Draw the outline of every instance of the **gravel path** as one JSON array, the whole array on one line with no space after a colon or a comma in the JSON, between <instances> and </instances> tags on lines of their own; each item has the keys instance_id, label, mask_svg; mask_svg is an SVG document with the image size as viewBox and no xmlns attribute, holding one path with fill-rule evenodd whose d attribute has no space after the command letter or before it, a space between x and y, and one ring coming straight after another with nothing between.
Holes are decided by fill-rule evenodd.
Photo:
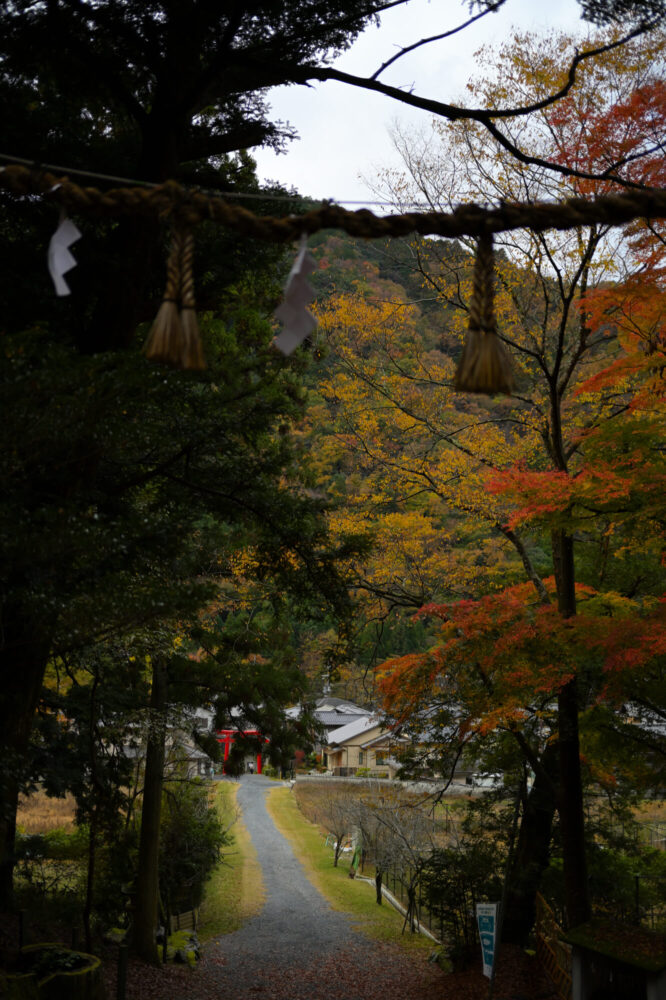
<instances>
[{"instance_id":1,"label":"gravel path","mask_svg":"<svg viewBox=\"0 0 666 1000\"><path fill-rule=\"evenodd\" d=\"M266 808L266 796L275 783L258 775L242 777L237 799L261 866L266 895L263 910L239 931L208 943L197 973L201 988L207 983L206 997L233 997L238 1000L260 997L272 1000L409 1000L424 996L442 976L439 970L426 964L422 957L413 960L397 947L378 944L354 929L350 917L334 910L311 883L290 844L277 830Z\"/></svg>"},{"instance_id":2,"label":"gravel path","mask_svg":"<svg viewBox=\"0 0 666 1000\"><path fill-rule=\"evenodd\" d=\"M275 970L302 965L305 956L316 956L319 962L340 949L353 945L356 937L352 930L349 919L342 913L335 912L308 879L301 863L295 855L289 842L276 828L266 808L266 796L276 783L260 775L242 777L237 797L243 819L257 853L262 872L266 895L265 905L260 913L237 932L225 936L207 947L206 952L213 959L223 957L226 965L220 970L220 983L233 983L234 993L244 985L269 986Z\"/></svg>"},{"instance_id":3,"label":"gravel path","mask_svg":"<svg viewBox=\"0 0 666 1000\"><path fill-rule=\"evenodd\" d=\"M127 1000L323 1000L487 1000L488 982L477 969L447 977L435 966L425 962L423 955L411 956L395 944L383 944L370 939L354 928L350 917L334 910L308 880L288 841L277 831L266 809L265 798L274 783L256 774L242 778L237 800L259 858L267 897L262 911L238 931L208 942L195 971L174 965L156 968L131 959L128 973ZM495 1000L556 1000L533 962L522 972L525 954L507 949L500 964ZM115 996L115 970L107 969L108 997Z\"/></svg>"}]
</instances>

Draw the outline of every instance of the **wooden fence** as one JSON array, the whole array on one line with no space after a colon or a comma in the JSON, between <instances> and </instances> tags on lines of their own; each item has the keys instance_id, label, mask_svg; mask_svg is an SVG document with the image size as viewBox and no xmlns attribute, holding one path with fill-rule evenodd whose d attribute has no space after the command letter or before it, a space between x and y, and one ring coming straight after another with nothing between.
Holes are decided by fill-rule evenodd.
<instances>
[{"instance_id":1,"label":"wooden fence","mask_svg":"<svg viewBox=\"0 0 666 1000\"><path fill-rule=\"evenodd\" d=\"M561 929L552 910L540 894L536 895L536 929L537 953L539 960L550 976L562 1000L571 1000L572 995L571 954L571 947L560 939Z\"/></svg>"},{"instance_id":2,"label":"wooden fence","mask_svg":"<svg viewBox=\"0 0 666 1000\"><path fill-rule=\"evenodd\" d=\"M169 917L169 933L182 930L189 930L196 931L199 916L197 908L180 914L174 914Z\"/></svg>"}]
</instances>

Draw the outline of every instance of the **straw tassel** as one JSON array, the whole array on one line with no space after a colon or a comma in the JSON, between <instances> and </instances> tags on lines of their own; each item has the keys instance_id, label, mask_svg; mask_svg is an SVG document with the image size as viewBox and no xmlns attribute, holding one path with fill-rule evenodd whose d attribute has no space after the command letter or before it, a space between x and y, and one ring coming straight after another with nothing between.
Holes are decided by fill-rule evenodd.
<instances>
[{"instance_id":1,"label":"straw tassel","mask_svg":"<svg viewBox=\"0 0 666 1000\"><path fill-rule=\"evenodd\" d=\"M468 332L454 382L456 389L468 392L489 394L510 393L513 387L510 358L503 343L498 337L494 310L494 264L492 235L484 235L478 241L474 266L472 298L470 303Z\"/></svg>"},{"instance_id":2,"label":"straw tassel","mask_svg":"<svg viewBox=\"0 0 666 1000\"><path fill-rule=\"evenodd\" d=\"M146 342L145 349L146 356L150 359L180 368L202 370L205 366L195 308L193 269L194 241L192 233L177 229L174 234L167 264L167 279L163 300Z\"/></svg>"},{"instance_id":3,"label":"straw tassel","mask_svg":"<svg viewBox=\"0 0 666 1000\"><path fill-rule=\"evenodd\" d=\"M194 241L192 233L188 232L185 236L182 245L180 280L180 293L181 307L180 320L183 337L182 364L183 368L201 370L205 368L205 364L200 337L195 307L193 269Z\"/></svg>"},{"instance_id":4,"label":"straw tassel","mask_svg":"<svg viewBox=\"0 0 666 1000\"><path fill-rule=\"evenodd\" d=\"M172 365L180 366L182 362L184 339L179 310L179 299L181 279L182 233L176 230L173 236L171 248L167 262L167 280L163 299L146 341L145 352L149 359Z\"/></svg>"}]
</instances>

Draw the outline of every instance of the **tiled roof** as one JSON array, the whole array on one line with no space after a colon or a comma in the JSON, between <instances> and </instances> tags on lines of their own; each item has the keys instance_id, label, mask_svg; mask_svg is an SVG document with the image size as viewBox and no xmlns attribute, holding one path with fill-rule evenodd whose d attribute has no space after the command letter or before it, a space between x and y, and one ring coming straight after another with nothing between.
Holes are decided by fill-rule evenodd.
<instances>
[{"instance_id":1,"label":"tiled roof","mask_svg":"<svg viewBox=\"0 0 666 1000\"><path fill-rule=\"evenodd\" d=\"M330 733L328 737L329 745L341 744L379 725L378 719L371 717L362 717Z\"/></svg>"},{"instance_id":2,"label":"tiled roof","mask_svg":"<svg viewBox=\"0 0 666 1000\"><path fill-rule=\"evenodd\" d=\"M329 697L319 698L315 703L313 714L317 721L329 729L333 728L342 727L361 718L366 718L370 716L371 712L343 699ZM286 710L287 717L294 719L299 718L301 710L300 704Z\"/></svg>"},{"instance_id":3,"label":"tiled roof","mask_svg":"<svg viewBox=\"0 0 666 1000\"><path fill-rule=\"evenodd\" d=\"M362 708L354 703L347 700L329 696L324 696L316 701L315 706L316 713L323 712L338 712L346 715L361 716L366 716L370 714L367 710Z\"/></svg>"},{"instance_id":4,"label":"tiled roof","mask_svg":"<svg viewBox=\"0 0 666 1000\"><path fill-rule=\"evenodd\" d=\"M318 721L328 728L338 728L343 727L361 718L365 718L366 716L351 715L347 713L343 713L334 711L324 711L316 710L314 714Z\"/></svg>"}]
</instances>

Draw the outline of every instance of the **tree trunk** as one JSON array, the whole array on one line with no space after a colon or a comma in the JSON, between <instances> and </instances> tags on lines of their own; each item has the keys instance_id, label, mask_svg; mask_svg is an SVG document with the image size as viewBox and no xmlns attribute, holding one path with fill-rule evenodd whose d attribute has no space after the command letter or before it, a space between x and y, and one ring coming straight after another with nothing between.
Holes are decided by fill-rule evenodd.
<instances>
[{"instance_id":1,"label":"tree trunk","mask_svg":"<svg viewBox=\"0 0 666 1000\"><path fill-rule=\"evenodd\" d=\"M0 657L0 751L2 755L2 769L0 773L0 911L11 908L12 896L17 806L35 712L40 694L50 646L49 642L43 638L44 632L35 621L26 621L21 606L6 607L2 610Z\"/></svg>"},{"instance_id":2,"label":"tree trunk","mask_svg":"<svg viewBox=\"0 0 666 1000\"><path fill-rule=\"evenodd\" d=\"M549 744L542 755L541 763L544 771L535 775L534 783L525 803L515 851L509 875L503 921L502 942L525 945L535 921L536 909L535 897L540 885L543 872L548 865L553 819L556 807L556 796L559 756L556 745Z\"/></svg>"},{"instance_id":3,"label":"tree trunk","mask_svg":"<svg viewBox=\"0 0 666 1000\"><path fill-rule=\"evenodd\" d=\"M409 919L410 932L415 934L417 922L416 905L416 891L414 886L410 885L408 889L408 906L405 920Z\"/></svg>"},{"instance_id":4,"label":"tree trunk","mask_svg":"<svg viewBox=\"0 0 666 1000\"><path fill-rule=\"evenodd\" d=\"M153 661L153 680L150 707L151 711L150 730L147 745L137 877L132 942L133 951L143 959L154 964L159 964L158 950L155 935L157 920L159 885L158 871L160 822L165 746L165 713L167 694L167 682L166 665L161 658Z\"/></svg>"},{"instance_id":5,"label":"tree trunk","mask_svg":"<svg viewBox=\"0 0 666 1000\"><path fill-rule=\"evenodd\" d=\"M85 939L85 948L88 953L92 953L92 930L91 921L93 905L93 896L96 871L97 825L97 807L93 806L89 821L89 832L86 888L83 915L83 919Z\"/></svg>"},{"instance_id":6,"label":"tree trunk","mask_svg":"<svg viewBox=\"0 0 666 1000\"><path fill-rule=\"evenodd\" d=\"M584 817L578 722L578 689L575 677L561 689L558 699L560 766L560 791L558 807L560 821L563 855L566 916L567 927L574 927L590 919L591 914L584 834Z\"/></svg>"},{"instance_id":7,"label":"tree trunk","mask_svg":"<svg viewBox=\"0 0 666 1000\"><path fill-rule=\"evenodd\" d=\"M583 799L578 720L578 687L575 676L560 689L558 697L560 784L558 801L563 853L566 920L568 927L574 927L590 919L591 910L585 848ZM564 620L576 614L573 538L564 531L553 532L552 542L559 610Z\"/></svg>"},{"instance_id":8,"label":"tree trunk","mask_svg":"<svg viewBox=\"0 0 666 1000\"><path fill-rule=\"evenodd\" d=\"M85 898L83 914L83 919L85 934L85 947L87 952L92 952L92 937L91 920L93 907L94 887L96 872L96 860L99 808L99 804L103 790L100 786L97 764L97 749L96 742L98 714L97 707L97 692L100 681L99 675L96 670L90 692L88 746L88 759L90 771L90 781L92 792L92 801L89 818L88 860Z\"/></svg>"},{"instance_id":9,"label":"tree trunk","mask_svg":"<svg viewBox=\"0 0 666 1000\"><path fill-rule=\"evenodd\" d=\"M15 858L16 813L18 808L19 786L12 775L5 774L2 779L2 812L0 816L0 912L5 912L11 909L13 896L13 874Z\"/></svg>"},{"instance_id":10,"label":"tree trunk","mask_svg":"<svg viewBox=\"0 0 666 1000\"><path fill-rule=\"evenodd\" d=\"M382 885L383 875L381 871L377 871L375 876L376 898L377 904L382 905Z\"/></svg>"}]
</instances>

